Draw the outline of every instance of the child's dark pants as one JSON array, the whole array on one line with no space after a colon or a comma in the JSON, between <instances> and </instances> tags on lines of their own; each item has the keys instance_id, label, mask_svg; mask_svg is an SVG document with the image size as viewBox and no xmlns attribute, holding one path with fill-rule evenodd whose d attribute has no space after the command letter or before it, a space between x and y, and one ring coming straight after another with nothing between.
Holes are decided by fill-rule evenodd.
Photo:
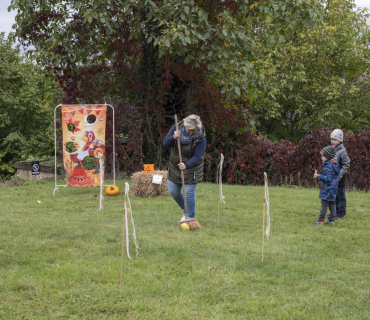
<instances>
[{"instance_id":1,"label":"child's dark pants","mask_svg":"<svg viewBox=\"0 0 370 320\"><path fill-rule=\"evenodd\" d=\"M342 185L338 186L338 189L336 197L336 213L338 218L342 218L345 216L346 212L346 200L345 189L345 185Z\"/></svg>"},{"instance_id":2,"label":"child's dark pants","mask_svg":"<svg viewBox=\"0 0 370 320\"><path fill-rule=\"evenodd\" d=\"M329 221L334 221L336 218L336 206L335 201L333 201L321 200L321 207L318 221L324 221L328 207L330 211L328 218Z\"/></svg>"}]
</instances>

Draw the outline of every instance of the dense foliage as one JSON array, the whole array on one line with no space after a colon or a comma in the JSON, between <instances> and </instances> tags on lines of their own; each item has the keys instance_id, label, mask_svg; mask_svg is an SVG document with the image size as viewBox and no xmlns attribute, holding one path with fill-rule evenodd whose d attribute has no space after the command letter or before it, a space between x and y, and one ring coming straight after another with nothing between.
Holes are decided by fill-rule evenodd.
<instances>
[{"instance_id":1,"label":"dense foliage","mask_svg":"<svg viewBox=\"0 0 370 320\"><path fill-rule=\"evenodd\" d=\"M55 74L66 95L65 103L111 103L116 109L116 166L118 173L127 174L141 169L143 162L156 164L159 169L166 167L168 152L162 148L162 140L172 125L175 112L180 118L192 113L200 114L206 128L208 145L205 170L207 179L213 179L217 160L221 151L226 154L225 172L229 183L260 184L263 171L268 171L276 185L283 176L300 173L302 183L311 185L309 176L312 168L318 165L314 150L328 138L319 135L323 140L316 141L315 147L306 145L315 134L318 125L366 129L369 125L368 34L364 12L354 11L352 1L308 1L282 0L264 1L232 0L228 1L192 0L157 0L151 1L119 0L68 1L12 0L12 8L19 10L16 19L16 34L24 46L34 46L35 50L28 51L45 70ZM301 148L309 148L313 158L301 163L310 167L298 167L286 158ZM108 118L107 145L107 173L112 165L112 114ZM277 142L280 138L289 139L297 144L284 140Z\"/></svg>"},{"instance_id":2,"label":"dense foliage","mask_svg":"<svg viewBox=\"0 0 370 320\"><path fill-rule=\"evenodd\" d=\"M19 11L16 17L16 34L24 46L35 46L35 51L29 51L40 65L56 74L60 85L67 94L67 103L109 103L116 107L117 116L122 120L116 123L117 133L118 169L129 172L138 169L143 158L145 162L155 163L161 168L166 165L166 153L162 150L161 141L172 124L174 112L181 116L196 112L208 123L215 115L223 117L236 107L243 113L249 108L249 100L255 99L266 89L262 72L263 64L257 61L255 39L257 32L261 43L272 44L281 41L281 34L299 32L321 21L315 0L301 2L296 0L259 2L244 0L216 1L202 0L161 0L149 1L119 0L69 1L13 0L11 7ZM208 128L209 138L213 139L212 128Z\"/></svg>"},{"instance_id":3,"label":"dense foliage","mask_svg":"<svg viewBox=\"0 0 370 320\"><path fill-rule=\"evenodd\" d=\"M14 162L17 160L24 160L31 156L49 155L53 150L52 107L56 95L59 91L55 83L43 74L39 68L19 55L19 48L12 48L12 43L4 38L4 34L0 34L0 151L0 176L5 177L15 173Z\"/></svg>"},{"instance_id":4,"label":"dense foliage","mask_svg":"<svg viewBox=\"0 0 370 320\"><path fill-rule=\"evenodd\" d=\"M288 139L295 142L319 125L340 127L353 131L370 128L370 31L369 26L366 22L370 15L366 13L367 8L356 10L355 4L351 1L333 0L322 0L320 7L325 25L316 24L314 28L308 28L291 36L290 41L278 43L272 46L260 45L258 56L266 65L263 71L270 89L263 98L255 100L252 104L253 115L256 120L259 131L267 134L270 139Z\"/></svg>"}]
</instances>

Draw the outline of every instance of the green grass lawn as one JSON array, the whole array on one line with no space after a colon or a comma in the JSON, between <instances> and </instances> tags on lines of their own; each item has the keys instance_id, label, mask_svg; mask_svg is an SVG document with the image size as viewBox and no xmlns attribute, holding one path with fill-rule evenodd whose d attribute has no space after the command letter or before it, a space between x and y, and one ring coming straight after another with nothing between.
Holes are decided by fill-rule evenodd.
<instances>
[{"instance_id":1,"label":"green grass lawn","mask_svg":"<svg viewBox=\"0 0 370 320\"><path fill-rule=\"evenodd\" d=\"M101 238L101 213L98 209L99 205L98 188L61 188L59 193L53 197L53 182L41 182L18 187L0 187L0 319L289 319L370 319L370 280L369 211L370 193L347 192L347 218L325 226L315 226L320 207L317 189L297 189L270 187L271 219L271 238L265 241L264 262L261 263L263 187L223 186L226 204L221 204L220 226L217 225L217 185L201 183L197 189L197 217L203 229L191 232L178 230L177 221L182 217L179 209L171 197L145 199L131 196L132 205L140 253L137 257L131 235L131 260L124 256L123 293L119 294L124 180L117 183L122 193L116 197L104 197L105 236Z\"/></svg>"}]
</instances>

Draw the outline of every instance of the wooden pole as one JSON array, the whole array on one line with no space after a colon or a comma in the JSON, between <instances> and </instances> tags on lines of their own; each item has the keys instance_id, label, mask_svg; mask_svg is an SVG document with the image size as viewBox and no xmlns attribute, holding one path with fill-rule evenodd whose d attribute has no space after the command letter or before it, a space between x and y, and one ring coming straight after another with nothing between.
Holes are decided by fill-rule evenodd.
<instances>
[{"instance_id":1,"label":"wooden pole","mask_svg":"<svg viewBox=\"0 0 370 320\"><path fill-rule=\"evenodd\" d=\"M218 166L217 165L216 176L216 184L218 188L218 224L219 226L219 222L220 206L220 200L221 194L220 196L221 192L220 187L219 181L220 182L219 172L221 163L221 159L220 162Z\"/></svg>"},{"instance_id":2,"label":"wooden pole","mask_svg":"<svg viewBox=\"0 0 370 320\"><path fill-rule=\"evenodd\" d=\"M102 239L104 236L104 217L103 219L104 216L103 211L104 213L104 209L102 209Z\"/></svg>"},{"instance_id":3,"label":"wooden pole","mask_svg":"<svg viewBox=\"0 0 370 320\"><path fill-rule=\"evenodd\" d=\"M184 203L184 208L186 220L188 220L187 208L186 197L185 186L184 175L183 170L179 170L181 171L181 176L183 189ZM180 163L182 163L181 146L181 144L180 139L177 139L178 151L179 155ZM179 130L177 119L177 115L175 115L176 131L180 131Z\"/></svg>"},{"instance_id":4,"label":"wooden pole","mask_svg":"<svg viewBox=\"0 0 370 320\"><path fill-rule=\"evenodd\" d=\"M98 157L99 161L100 177L100 199L102 214L102 239L104 236L104 214L103 197L103 191L102 193L103 187L103 164L101 155L100 152Z\"/></svg>"},{"instance_id":5,"label":"wooden pole","mask_svg":"<svg viewBox=\"0 0 370 320\"><path fill-rule=\"evenodd\" d=\"M221 198L220 193L220 185L218 184L219 193L218 200L218 224L219 226L219 222L220 208L220 200L221 202L220 196Z\"/></svg>"},{"instance_id":6,"label":"wooden pole","mask_svg":"<svg viewBox=\"0 0 370 320\"><path fill-rule=\"evenodd\" d=\"M120 294L122 291L122 282L123 266L123 262L124 248L124 244L125 226L125 216L126 212L124 208L123 220L122 237L122 242L121 259L121 263L120 280Z\"/></svg>"},{"instance_id":7,"label":"wooden pole","mask_svg":"<svg viewBox=\"0 0 370 320\"><path fill-rule=\"evenodd\" d=\"M264 252L264 240L265 236L264 238L265 226L265 213L266 205L266 201L264 198L263 214L263 221L262 236L263 236L262 243L262 257L261 261L263 262Z\"/></svg>"}]
</instances>

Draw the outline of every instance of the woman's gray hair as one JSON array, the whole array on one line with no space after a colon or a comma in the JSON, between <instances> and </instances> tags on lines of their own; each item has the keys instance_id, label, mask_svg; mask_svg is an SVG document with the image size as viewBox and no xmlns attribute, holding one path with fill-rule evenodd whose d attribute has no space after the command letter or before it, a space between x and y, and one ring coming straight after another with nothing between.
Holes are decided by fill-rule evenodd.
<instances>
[{"instance_id":1,"label":"woman's gray hair","mask_svg":"<svg viewBox=\"0 0 370 320\"><path fill-rule=\"evenodd\" d=\"M202 128L202 123L199 116L193 114L189 116L184 119L184 124L187 129L191 130L196 129L198 129Z\"/></svg>"}]
</instances>

